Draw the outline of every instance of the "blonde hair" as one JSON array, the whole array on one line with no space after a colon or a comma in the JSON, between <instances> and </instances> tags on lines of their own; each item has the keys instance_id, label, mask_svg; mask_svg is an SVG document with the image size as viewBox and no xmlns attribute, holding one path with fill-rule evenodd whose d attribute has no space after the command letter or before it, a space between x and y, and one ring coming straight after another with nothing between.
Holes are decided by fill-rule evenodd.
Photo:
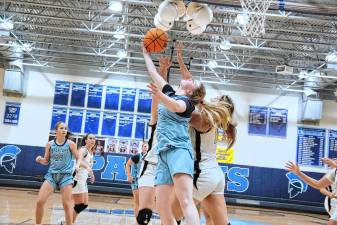
<instances>
[{"instance_id":1,"label":"blonde hair","mask_svg":"<svg viewBox=\"0 0 337 225\"><path fill-rule=\"evenodd\" d=\"M200 81L196 80L194 80L194 88L192 94L189 96L191 100L192 100L194 104L198 104L201 103L206 95L206 90L204 86Z\"/></svg>"},{"instance_id":2,"label":"blonde hair","mask_svg":"<svg viewBox=\"0 0 337 225\"><path fill-rule=\"evenodd\" d=\"M217 103L208 103L202 100L199 105L200 105L201 110L200 112L202 117L206 119L213 128L217 128L223 130L223 140L226 140L228 143L228 148L232 147L236 139L236 128L232 120L232 116L234 111L234 105L232 99L228 96L224 95L217 99Z\"/></svg>"}]
</instances>

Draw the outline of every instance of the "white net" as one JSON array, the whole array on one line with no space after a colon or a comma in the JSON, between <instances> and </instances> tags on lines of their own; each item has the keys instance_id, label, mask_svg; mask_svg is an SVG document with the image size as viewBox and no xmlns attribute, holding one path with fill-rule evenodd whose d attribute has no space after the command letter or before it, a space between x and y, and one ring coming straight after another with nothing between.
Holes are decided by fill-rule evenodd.
<instances>
[{"instance_id":1,"label":"white net","mask_svg":"<svg viewBox=\"0 0 337 225\"><path fill-rule=\"evenodd\" d=\"M269 7L272 0L239 0L241 1L241 5L244 11L245 15L245 20L243 24L242 34L246 36L257 37L262 36L265 32L265 25L266 13Z\"/></svg>"}]
</instances>

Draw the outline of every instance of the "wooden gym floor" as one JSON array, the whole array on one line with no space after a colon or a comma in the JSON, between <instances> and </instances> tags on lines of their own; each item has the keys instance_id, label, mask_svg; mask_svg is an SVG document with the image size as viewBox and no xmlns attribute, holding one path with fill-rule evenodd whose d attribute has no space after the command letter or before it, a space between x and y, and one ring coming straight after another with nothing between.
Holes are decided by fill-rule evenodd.
<instances>
[{"instance_id":1,"label":"wooden gym floor","mask_svg":"<svg viewBox=\"0 0 337 225\"><path fill-rule=\"evenodd\" d=\"M76 224L83 225L87 224L94 225L134 225L134 221L132 207L132 201L131 197L101 194L90 194L89 209L81 213ZM262 209L258 208L234 206L228 206L229 215L232 225L312 225L325 224L329 216L304 213L295 213L277 210ZM37 197L38 189L25 189L5 187L0 187L0 225L11 224L18 224L26 225L35 223L34 219L35 201ZM55 193L47 202L43 224L56 224L59 219L63 217L63 211L59 193ZM154 216L158 219L153 219L151 225L161 225L157 215Z\"/></svg>"}]
</instances>

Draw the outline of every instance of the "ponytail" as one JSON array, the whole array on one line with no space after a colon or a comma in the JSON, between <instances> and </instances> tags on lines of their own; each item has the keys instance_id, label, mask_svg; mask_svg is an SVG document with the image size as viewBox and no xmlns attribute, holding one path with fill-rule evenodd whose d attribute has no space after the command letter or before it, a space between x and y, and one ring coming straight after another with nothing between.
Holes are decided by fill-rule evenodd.
<instances>
[{"instance_id":1,"label":"ponytail","mask_svg":"<svg viewBox=\"0 0 337 225\"><path fill-rule=\"evenodd\" d=\"M234 106L232 100L227 96L221 96L221 97L215 104L202 101L199 104L201 110L200 112L202 117L206 119L209 124L214 128L217 128L223 130L223 140L226 140L228 144L228 148L231 148L235 142L236 138L236 128L233 122L232 121L232 115L234 111Z\"/></svg>"},{"instance_id":2,"label":"ponytail","mask_svg":"<svg viewBox=\"0 0 337 225\"><path fill-rule=\"evenodd\" d=\"M73 134L69 131L67 131L67 133L65 137L66 139L70 139L70 138L72 135Z\"/></svg>"},{"instance_id":3,"label":"ponytail","mask_svg":"<svg viewBox=\"0 0 337 225\"><path fill-rule=\"evenodd\" d=\"M193 92L189 97L195 105L199 104L204 98L206 94L206 90L204 85L199 81L198 80L194 80L194 88Z\"/></svg>"}]
</instances>

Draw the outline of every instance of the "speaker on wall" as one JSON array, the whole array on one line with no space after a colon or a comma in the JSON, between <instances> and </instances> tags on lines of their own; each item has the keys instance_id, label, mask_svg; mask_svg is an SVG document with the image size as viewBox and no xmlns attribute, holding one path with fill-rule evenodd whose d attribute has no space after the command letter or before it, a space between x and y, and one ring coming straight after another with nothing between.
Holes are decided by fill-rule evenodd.
<instances>
[{"instance_id":1,"label":"speaker on wall","mask_svg":"<svg viewBox=\"0 0 337 225\"><path fill-rule=\"evenodd\" d=\"M5 70L4 77L3 87L3 91L4 95L18 97L22 97L24 94L24 76L23 72L14 70Z\"/></svg>"},{"instance_id":2,"label":"speaker on wall","mask_svg":"<svg viewBox=\"0 0 337 225\"><path fill-rule=\"evenodd\" d=\"M306 99L304 102L303 100L301 105L300 103L301 111L301 121L318 121L323 118L322 117L323 105L323 101L319 99Z\"/></svg>"}]
</instances>

